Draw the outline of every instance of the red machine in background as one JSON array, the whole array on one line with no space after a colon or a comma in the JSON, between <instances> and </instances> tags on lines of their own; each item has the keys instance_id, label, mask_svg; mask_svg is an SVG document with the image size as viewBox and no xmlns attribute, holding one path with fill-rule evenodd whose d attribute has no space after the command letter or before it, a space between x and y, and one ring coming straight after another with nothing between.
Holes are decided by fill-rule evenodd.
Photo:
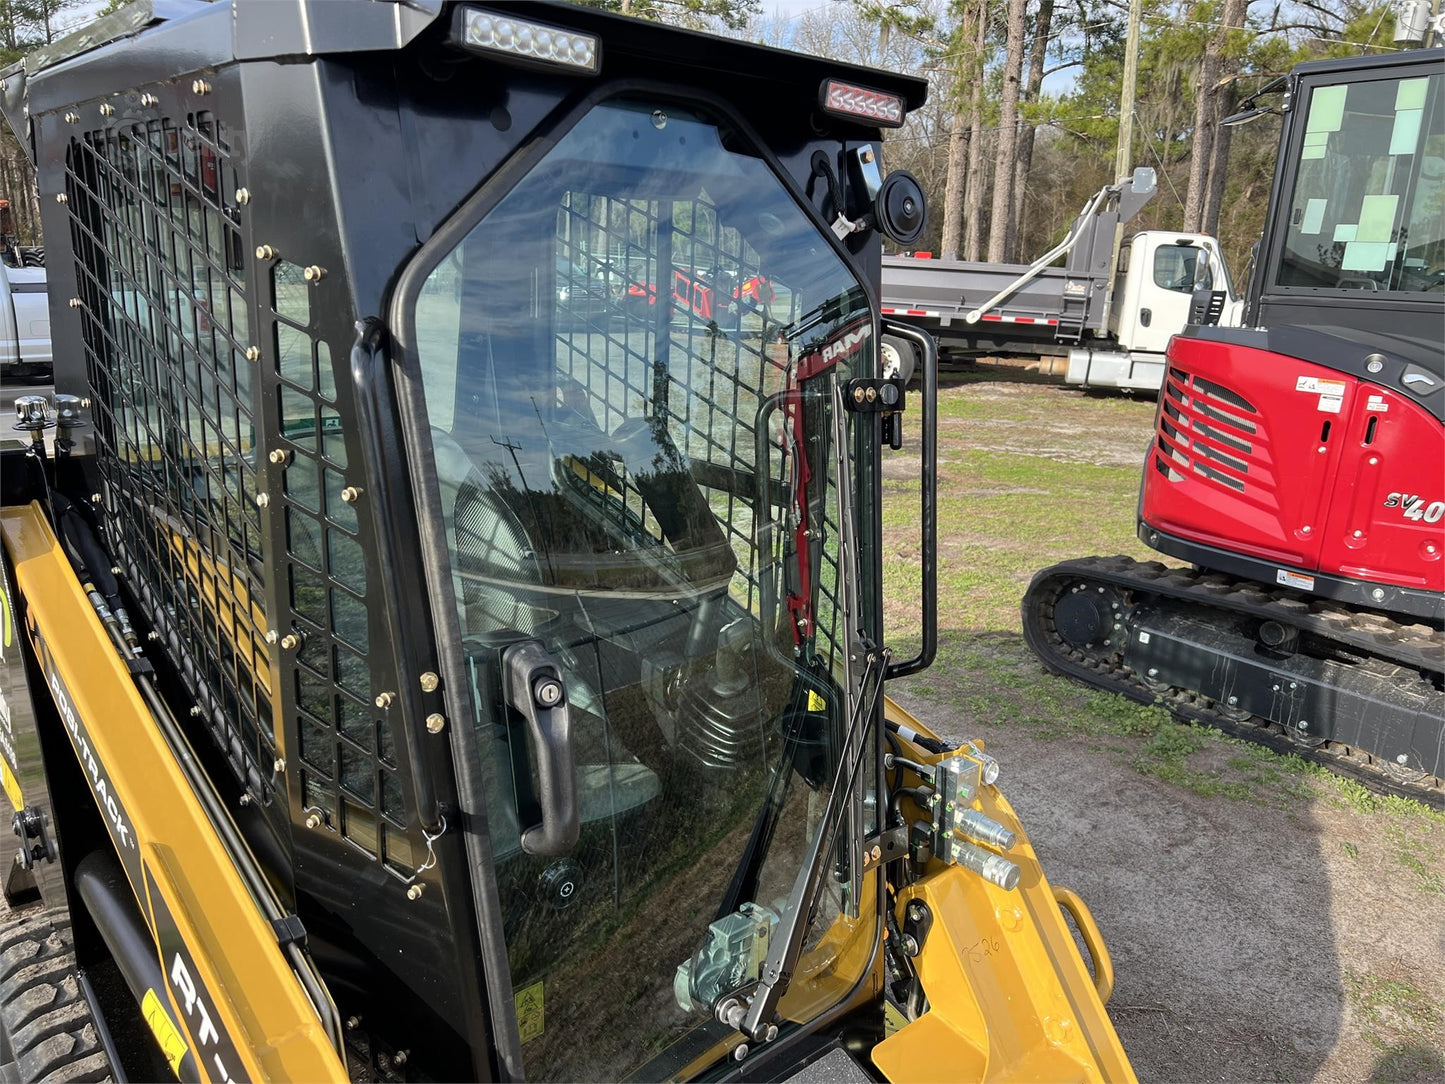
<instances>
[{"instance_id":1,"label":"red machine in background","mask_svg":"<svg viewBox=\"0 0 1445 1084\"><path fill-rule=\"evenodd\" d=\"M1284 114L1279 162L1250 290L1245 328L1192 326L1172 341L1143 480L1137 531L1146 545L1195 566L1190 570L1117 558L1068 561L1036 574L1023 601L1025 638L1049 668L1146 702L1160 701L1179 715L1328 762L1381 788L1445 806L1445 633L1445 101L1444 50L1302 64L1291 74L1282 107L1249 110ZM1204 318L1209 298L1199 296L1195 311Z\"/></svg>"}]
</instances>

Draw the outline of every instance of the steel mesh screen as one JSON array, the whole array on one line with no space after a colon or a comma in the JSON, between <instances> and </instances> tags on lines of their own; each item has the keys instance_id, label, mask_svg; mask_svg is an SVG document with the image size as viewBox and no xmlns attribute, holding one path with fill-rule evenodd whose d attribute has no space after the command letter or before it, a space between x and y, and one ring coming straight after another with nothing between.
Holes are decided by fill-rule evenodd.
<instances>
[{"instance_id":1,"label":"steel mesh screen","mask_svg":"<svg viewBox=\"0 0 1445 1084\"><path fill-rule=\"evenodd\" d=\"M274 755L262 591L264 552L255 485L253 375L246 353L251 337L241 239L232 194L236 188L227 133L211 115L197 112L179 123L164 119L87 133L69 144L66 183L88 379L91 383L104 522L113 553L129 573L149 621L176 649L183 675L222 751L246 789L268 798Z\"/></svg>"}]
</instances>

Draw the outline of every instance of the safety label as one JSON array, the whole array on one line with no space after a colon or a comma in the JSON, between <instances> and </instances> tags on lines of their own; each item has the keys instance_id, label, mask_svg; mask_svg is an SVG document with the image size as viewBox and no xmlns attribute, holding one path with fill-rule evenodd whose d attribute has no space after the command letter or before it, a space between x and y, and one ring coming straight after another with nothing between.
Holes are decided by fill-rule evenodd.
<instances>
[{"instance_id":1,"label":"safety label","mask_svg":"<svg viewBox=\"0 0 1445 1084\"><path fill-rule=\"evenodd\" d=\"M1341 413L1343 400L1342 397L1333 395L1320 395L1318 403L1317 410L1322 412L1337 413Z\"/></svg>"},{"instance_id":2,"label":"safety label","mask_svg":"<svg viewBox=\"0 0 1445 1084\"><path fill-rule=\"evenodd\" d=\"M1326 395L1343 396L1346 388L1346 382L1342 380L1335 380L1304 375L1297 377L1296 386L1297 391Z\"/></svg>"},{"instance_id":3,"label":"safety label","mask_svg":"<svg viewBox=\"0 0 1445 1084\"><path fill-rule=\"evenodd\" d=\"M1368 397L1367 404L1367 410L1371 412L1377 412L1381 413L1389 411L1389 404L1380 395L1372 394Z\"/></svg>"},{"instance_id":4,"label":"safety label","mask_svg":"<svg viewBox=\"0 0 1445 1084\"><path fill-rule=\"evenodd\" d=\"M1315 577L1300 574L1284 569L1278 569L1276 579L1278 584L1303 590L1313 590L1315 583Z\"/></svg>"}]
</instances>

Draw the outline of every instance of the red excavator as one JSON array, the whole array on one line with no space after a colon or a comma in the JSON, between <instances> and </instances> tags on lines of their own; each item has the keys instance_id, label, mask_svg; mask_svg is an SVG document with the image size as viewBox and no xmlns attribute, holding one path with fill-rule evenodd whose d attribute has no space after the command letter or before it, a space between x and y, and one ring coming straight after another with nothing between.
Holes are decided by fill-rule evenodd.
<instances>
[{"instance_id":1,"label":"red excavator","mask_svg":"<svg viewBox=\"0 0 1445 1084\"><path fill-rule=\"evenodd\" d=\"M1192 565L1184 569L1116 557L1066 561L1036 574L1022 602L1024 637L1048 668L1252 740L1328 763L1376 788L1445 806L1445 560L1445 100L1445 49L1301 64L1280 84L1286 95L1279 106L1254 106L1231 120L1277 111L1284 116L1278 164L1241 329L1210 326L1207 289L1194 298L1195 324L1173 339L1143 474L1137 534L1149 547Z\"/></svg>"}]
</instances>

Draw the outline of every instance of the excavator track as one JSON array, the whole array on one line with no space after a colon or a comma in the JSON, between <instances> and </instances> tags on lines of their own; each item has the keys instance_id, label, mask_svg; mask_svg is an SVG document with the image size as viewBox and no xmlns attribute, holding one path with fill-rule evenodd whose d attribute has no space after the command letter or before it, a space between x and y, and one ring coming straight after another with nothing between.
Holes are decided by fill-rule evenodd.
<instances>
[{"instance_id":1,"label":"excavator track","mask_svg":"<svg viewBox=\"0 0 1445 1084\"><path fill-rule=\"evenodd\" d=\"M1431 624L1413 623L1225 575L1118 557L1071 560L1040 571L1033 578L1021 604L1025 639L1049 670L1148 704L1160 704L1181 718L1323 764L1379 793L1404 796L1445 810L1445 691L1445 631Z\"/></svg>"}]
</instances>

